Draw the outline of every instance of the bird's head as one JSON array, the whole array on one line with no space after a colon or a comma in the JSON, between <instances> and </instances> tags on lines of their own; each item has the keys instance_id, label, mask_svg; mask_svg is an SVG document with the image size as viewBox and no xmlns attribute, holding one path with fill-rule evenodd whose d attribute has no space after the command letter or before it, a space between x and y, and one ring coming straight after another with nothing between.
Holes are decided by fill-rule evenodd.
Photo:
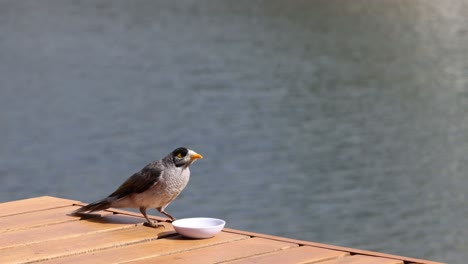
<instances>
[{"instance_id":1,"label":"bird's head","mask_svg":"<svg viewBox=\"0 0 468 264\"><path fill-rule=\"evenodd\" d=\"M182 167L180 166L187 167L189 166L197 159L203 158L203 156L199 154L192 150L188 149L184 147L180 147L171 152L171 155L174 163L176 167Z\"/></svg>"}]
</instances>

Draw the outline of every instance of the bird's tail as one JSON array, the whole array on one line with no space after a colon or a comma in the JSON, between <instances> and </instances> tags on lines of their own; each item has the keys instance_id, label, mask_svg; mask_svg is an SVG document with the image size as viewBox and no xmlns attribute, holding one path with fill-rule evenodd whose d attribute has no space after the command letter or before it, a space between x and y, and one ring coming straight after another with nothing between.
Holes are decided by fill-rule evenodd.
<instances>
[{"instance_id":1,"label":"bird's tail","mask_svg":"<svg viewBox=\"0 0 468 264\"><path fill-rule=\"evenodd\" d=\"M91 212L103 210L110 208L113 201L115 201L115 198L111 197L107 197L107 198L102 199L89 204L78 209L72 212L71 214L78 214L86 212L92 213Z\"/></svg>"}]
</instances>

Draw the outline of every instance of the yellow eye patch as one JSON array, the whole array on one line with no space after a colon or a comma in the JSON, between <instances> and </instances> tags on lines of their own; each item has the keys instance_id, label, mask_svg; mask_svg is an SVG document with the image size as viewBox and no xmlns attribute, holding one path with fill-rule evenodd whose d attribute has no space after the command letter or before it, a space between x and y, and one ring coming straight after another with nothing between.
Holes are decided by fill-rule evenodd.
<instances>
[{"instance_id":1,"label":"yellow eye patch","mask_svg":"<svg viewBox=\"0 0 468 264\"><path fill-rule=\"evenodd\" d=\"M177 156L178 158L182 158L182 153L178 153Z\"/></svg>"}]
</instances>

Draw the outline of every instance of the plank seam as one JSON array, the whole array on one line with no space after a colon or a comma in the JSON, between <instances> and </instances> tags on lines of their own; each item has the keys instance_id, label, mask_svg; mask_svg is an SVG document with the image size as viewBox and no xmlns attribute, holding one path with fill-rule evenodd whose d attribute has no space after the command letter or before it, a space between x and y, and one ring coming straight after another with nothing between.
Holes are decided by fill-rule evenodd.
<instances>
[{"instance_id":1,"label":"plank seam","mask_svg":"<svg viewBox=\"0 0 468 264\"><path fill-rule=\"evenodd\" d=\"M61 205L59 206L51 207L35 210L25 211L23 212L15 213L7 215L1 215L0 218L9 217L19 215L33 213L37 212L46 211L48 210L61 208L68 207L72 207L72 205Z\"/></svg>"},{"instance_id":2,"label":"plank seam","mask_svg":"<svg viewBox=\"0 0 468 264\"><path fill-rule=\"evenodd\" d=\"M125 225L127 226L123 226L102 230L94 230L89 232L79 233L71 235L67 235L54 238L47 239L30 242L25 242L21 244L16 244L16 245L1 247L0 249L8 249L18 247L26 246L30 246L36 244L43 243L65 239L68 239L77 237L103 233L115 231L122 230L135 227L132 225Z\"/></svg>"},{"instance_id":3,"label":"plank seam","mask_svg":"<svg viewBox=\"0 0 468 264\"><path fill-rule=\"evenodd\" d=\"M286 247L275 249L266 252L258 253L247 256L242 256L228 260L229 261L222 261L216 262L213 264L227 263L231 262L248 258L260 256L273 253L276 252L278 252L290 249L300 247L300 245L298 244L290 243L293 244L293 245Z\"/></svg>"},{"instance_id":4,"label":"plank seam","mask_svg":"<svg viewBox=\"0 0 468 264\"><path fill-rule=\"evenodd\" d=\"M21 262L25 264L34 263L51 260L56 259L64 258L72 256L82 255L96 252L101 251L108 249L115 248L123 247L131 245L143 243L148 242L153 240L157 240L157 236L156 238L147 238L135 241L114 244L109 246L105 246L91 249L79 251L68 254L58 255L47 257L42 258L31 261Z\"/></svg>"},{"instance_id":5,"label":"plank seam","mask_svg":"<svg viewBox=\"0 0 468 264\"><path fill-rule=\"evenodd\" d=\"M154 255L141 257L126 261L120 262L117 263L121 264L128 263L132 262L137 261L148 259L176 254L193 251L194 250L198 250L203 248L212 247L212 246L224 244L229 243L236 241L242 241L240 240L250 239L250 237L248 236L242 236L235 239L230 240L226 241L222 241L212 244L202 245L190 248L191 249L184 249L173 251L167 253L163 253ZM157 260L154 261L157 262Z\"/></svg>"}]
</instances>

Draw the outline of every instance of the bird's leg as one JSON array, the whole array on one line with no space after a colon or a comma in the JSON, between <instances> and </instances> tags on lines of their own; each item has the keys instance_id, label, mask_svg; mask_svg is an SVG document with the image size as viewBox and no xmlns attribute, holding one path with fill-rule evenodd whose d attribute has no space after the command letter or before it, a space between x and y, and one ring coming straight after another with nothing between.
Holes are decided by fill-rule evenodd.
<instances>
[{"instance_id":1,"label":"bird's leg","mask_svg":"<svg viewBox=\"0 0 468 264\"><path fill-rule=\"evenodd\" d=\"M146 208L144 207L140 207L139 209L140 211L147 221L142 225L154 228L161 227L161 226L164 227L164 225L152 222L148 217L146 213Z\"/></svg>"},{"instance_id":2,"label":"bird's leg","mask_svg":"<svg viewBox=\"0 0 468 264\"><path fill-rule=\"evenodd\" d=\"M168 213L164 211L164 208L156 208L159 212L170 218L171 219L165 221L170 223L176 220L173 216Z\"/></svg>"}]
</instances>

